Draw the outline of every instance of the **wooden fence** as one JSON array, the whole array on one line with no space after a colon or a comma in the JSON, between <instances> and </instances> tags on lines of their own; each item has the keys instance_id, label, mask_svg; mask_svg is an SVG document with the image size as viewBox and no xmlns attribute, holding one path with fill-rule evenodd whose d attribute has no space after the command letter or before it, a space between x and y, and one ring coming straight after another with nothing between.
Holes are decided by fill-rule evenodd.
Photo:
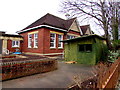
<instances>
[{"instance_id":1,"label":"wooden fence","mask_svg":"<svg viewBox=\"0 0 120 90\"><path fill-rule=\"evenodd\" d=\"M2 76L2 80L4 80L16 78L24 76L31 75L33 74L46 72L51 71L57 69L57 61L55 60L36 60L34 61L26 61L14 62L2 63L0 66L2 68L2 72L0 72L0 73Z\"/></svg>"},{"instance_id":2,"label":"wooden fence","mask_svg":"<svg viewBox=\"0 0 120 90\"><path fill-rule=\"evenodd\" d=\"M115 61L105 73L100 75L97 85L97 87L102 89L109 88L115 88L116 85L120 74L120 57L119 59Z\"/></svg>"},{"instance_id":3,"label":"wooden fence","mask_svg":"<svg viewBox=\"0 0 120 90\"><path fill-rule=\"evenodd\" d=\"M97 70L99 71L97 72L98 74L97 76L89 78L89 79L84 81L80 84L80 88L79 85L76 83L74 84L69 87L68 86L68 90L79 90L77 89L84 90L90 90L88 89L93 90L100 90L109 89L107 90L111 89L109 90L113 89L111 90L115 89L115 87L118 81L118 79L120 75L120 56L118 60L117 60L113 63L111 65L109 64L108 63L108 67L104 66L104 64L103 64L100 66L99 67ZM110 68L109 66L110 65Z\"/></svg>"}]
</instances>

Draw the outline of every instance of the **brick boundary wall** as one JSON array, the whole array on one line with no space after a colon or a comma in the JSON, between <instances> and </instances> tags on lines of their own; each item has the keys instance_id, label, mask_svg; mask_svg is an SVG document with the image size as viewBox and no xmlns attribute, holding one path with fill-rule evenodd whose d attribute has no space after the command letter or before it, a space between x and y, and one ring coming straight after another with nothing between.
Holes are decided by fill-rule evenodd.
<instances>
[{"instance_id":1,"label":"brick boundary wall","mask_svg":"<svg viewBox=\"0 0 120 90\"><path fill-rule=\"evenodd\" d=\"M2 72L0 74L2 75L2 79L3 81L6 80L16 78L30 75L34 74L47 72L52 71L56 69L57 69L57 60L37 60L33 61L26 61L14 62L2 63L0 66L2 68Z\"/></svg>"}]
</instances>

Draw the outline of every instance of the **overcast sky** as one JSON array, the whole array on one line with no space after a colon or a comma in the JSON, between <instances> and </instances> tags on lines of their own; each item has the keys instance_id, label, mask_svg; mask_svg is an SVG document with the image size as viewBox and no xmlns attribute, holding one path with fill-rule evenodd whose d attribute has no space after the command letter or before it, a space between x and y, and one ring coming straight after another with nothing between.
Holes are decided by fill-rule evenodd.
<instances>
[{"instance_id":1,"label":"overcast sky","mask_svg":"<svg viewBox=\"0 0 120 90\"><path fill-rule=\"evenodd\" d=\"M64 18L64 15L59 13L59 8L60 0L0 0L0 31L6 31L6 32L11 34L26 27L30 24L34 22L35 21L40 18L47 13L50 13L57 16Z\"/></svg>"},{"instance_id":2,"label":"overcast sky","mask_svg":"<svg viewBox=\"0 0 120 90\"><path fill-rule=\"evenodd\" d=\"M62 18L65 19L65 15L60 13L61 12L57 12L60 11L60 2L63 0L0 0L0 31L6 31L6 33L11 34L15 34L15 32L21 30L29 25L40 18L44 15L48 13L50 13L57 16Z\"/></svg>"}]
</instances>

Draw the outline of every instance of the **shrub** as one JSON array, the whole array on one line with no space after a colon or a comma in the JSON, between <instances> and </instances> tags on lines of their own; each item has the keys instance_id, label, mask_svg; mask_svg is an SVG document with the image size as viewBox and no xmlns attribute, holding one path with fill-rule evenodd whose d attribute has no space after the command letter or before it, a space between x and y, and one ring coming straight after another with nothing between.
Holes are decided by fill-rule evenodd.
<instances>
[{"instance_id":1,"label":"shrub","mask_svg":"<svg viewBox=\"0 0 120 90\"><path fill-rule=\"evenodd\" d=\"M112 42L114 50L117 50L120 45L120 40L116 40L112 41Z\"/></svg>"},{"instance_id":2,"label":"shrub","mask_svg":"<svg viewBox=\"0 0 120 90\"><path fill-rule=\"evenodd\" d=\"M120 55L120 50L114 51L110 51L109 49L108 61L110 62L114 62L116 59L117 61L117 59Z\"/></svg>"}]
</instances>

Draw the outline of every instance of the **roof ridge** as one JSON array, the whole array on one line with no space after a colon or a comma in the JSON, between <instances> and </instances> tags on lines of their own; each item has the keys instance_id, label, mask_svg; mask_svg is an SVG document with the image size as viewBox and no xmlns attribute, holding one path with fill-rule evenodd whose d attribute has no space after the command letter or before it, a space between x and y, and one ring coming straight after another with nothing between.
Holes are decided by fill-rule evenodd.
<instances>
[{"instance_id":1,"label":"roof ridge","mask_svg":"<svg viewBox=\"0 0 120 90\"><path fill-rule=\"evenodd\" d=\"M65 22L60 23L66 28L68 28L68 27L66 27L66 22L68 24L68 22L70 22L70 20L73 20L74 21L76 19L76 17L70 19L67 19L67 20L54 15L49 13L47 13L45 16L51 16L59 19ZM45 21L47 20L48 17L46 17ZM72 25L73 22L71 24ZM44 17L44 16L43 16Z\"/></svg>"},{"instance_id":2,"label":"roof ridge","mask_svg":"<svg viewBox=\"0 0 120 90\"><path fill-rule=\"evenodd\" d=\"M48 13L45 15L50 15L54 17L58 18L62 20L67 21L78 18L76 17L69 19L64 19L52 14Z\"/></svg>"},{"instance_id":3,"label":"roof ridge","mask_svg":"<svg viewBox=\"0 0 120 90\"><path fill-rule=\"evenodd\" d=\"M66 22L66 20L55 15L48 13L45 15L50 15L54 17L58 18L62 20L65 20Z\"/></svg>"}]
</instances>

